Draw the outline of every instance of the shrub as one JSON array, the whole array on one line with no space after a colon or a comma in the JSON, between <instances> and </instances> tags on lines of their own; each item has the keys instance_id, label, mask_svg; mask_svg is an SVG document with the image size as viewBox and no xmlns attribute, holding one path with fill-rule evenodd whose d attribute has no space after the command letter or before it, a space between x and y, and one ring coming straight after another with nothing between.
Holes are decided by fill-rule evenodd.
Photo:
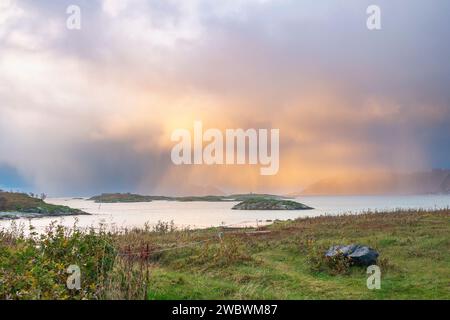
<instances>
[{"instance_id":1,"label":"shrub","mask_svg":"<svg viewBox=\"0 0 450 320\"><path fill-rule=\"evenodd\" d=\"M350 273L351 261L348 257L345 256L341 253L336 255L332 257L328 257L324 255L325 250L322 248L319 249L315 247L307 254L307 262L311 271L314 272L325 272L332 275L348 274Z\"/></svg>"},{"instance_id":2,"label":"shrub","mask_svg":"<svg viewBox=\"0 0 450 320\"><path fill-rule=\"evenodd\" d=\"M150 266L146 263L142 261L138 262L128 259L120 257L117 257L114 267L109 276L102 294L100 298L110 300L136 300L147 299L147 295L150 278Z\"/></svg>"},{"instance_id":3,"label":"shrub","mask_svg":"<svg viewBox=\"0 0 450 320\"><path fill-rule=\"evenodd\" d=\"M111 243L110 235L102 231L96 233L92 230L86 233L75 229L69 232L66 228L52 225L46 232L40 236L13 238L15 242L11 246L11 237L6 233L1 233L0 250L0 268L2 272L0 276L0 299L97 299L104 289L104 286L108 273L113 267L115 255L115 250ZM67 269L71 265L76 265L80 267L81 273L81 290L68 290L66 283L68 276Z\"/></svg>"}]
</instances>

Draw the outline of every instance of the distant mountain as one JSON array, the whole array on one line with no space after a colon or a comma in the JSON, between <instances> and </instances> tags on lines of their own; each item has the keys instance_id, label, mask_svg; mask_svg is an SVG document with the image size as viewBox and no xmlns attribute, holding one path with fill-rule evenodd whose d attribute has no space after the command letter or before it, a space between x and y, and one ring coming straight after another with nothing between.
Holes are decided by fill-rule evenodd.
<instances>
[{"instance_id":1,"label":"distant mountain","mask_svg":"<svg viewBox=\"0 0 450 320\"><path fill-rule=\"evenodd\" d=\"M450 194L450 170L440 169L436 169L428 172L419 172L407 174L375 174L365 173L356 175L336 177L322 180L309 186L295 195L371 195L394 194Z\"/></svg>"}]
</instances>

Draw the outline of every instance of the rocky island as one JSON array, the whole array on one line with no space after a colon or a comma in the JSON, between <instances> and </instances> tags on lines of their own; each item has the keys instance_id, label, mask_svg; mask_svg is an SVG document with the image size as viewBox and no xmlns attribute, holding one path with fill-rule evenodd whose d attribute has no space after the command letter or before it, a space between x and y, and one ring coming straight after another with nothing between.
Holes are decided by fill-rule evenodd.
<instances>
[{"instance_id":1,"label":"rocky island","mask_svg":"<svg viewBox=\"0 0 450 320\"><path fill-rule=\"evenodd\" d=\"M243 201L236 205L231 209L236 210L309 210L313 208L297 202L289 200L273 199L262 198L260 199L252 198L254 199L248 199Z\"/></svg>"},{"instance_id":2,"label":"rocky island","mask_svg":"<svg viewBox=\"0 0 450 320\"><path fill-rule=\"evenodd\" d=\"M62 216L85 215L90 215L82 210L72 208L65 206L48 204L42 199L36 198L24 193L17 193L0 191L0 220L26 218L53 217Z\"/></svg>"},{"instance_id":3,"label":"rocky island","mask_svg":"<svg viewBox=\"0 0 450 320\"><path fill-rule=\"evenodd\" d=\"M126 203L149 202L161 200L166 201L193 202L198 201L211 202L234 201L243 201L251 199L268 199L279 200L284 199L282 196L266 194L255 194L251 193L247 194L234 194L226 196L217 195L195 196L155 196L143 195L128 193L104 193L100 195L94 196L88 199L97 203Z\"/></svg>"},{"instance_id":4,"label":"rocky island","mask_svg":"<svg viewBox=\"0 0 450 320\"><path fill-rule=\"evenodd\" d=\"M129 193L103 193L103 194L91 197L87 200L95 201L97 203L125 203L146 202L150 202L154 200L168 200L163 197L159 197L162 199L158 199L155 197Z\"/></svg>"}]
</instances>

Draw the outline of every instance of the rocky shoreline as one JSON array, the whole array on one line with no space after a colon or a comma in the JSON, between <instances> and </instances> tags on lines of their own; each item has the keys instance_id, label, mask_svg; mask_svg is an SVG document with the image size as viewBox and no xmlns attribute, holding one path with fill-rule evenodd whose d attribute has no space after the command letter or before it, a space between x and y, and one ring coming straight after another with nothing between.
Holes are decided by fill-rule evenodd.
<instances>
[{"instance_id":1,"label":"rocky shoreline","mask_svg":"<svg viewBox=\"0 0 450 320\"><path fill-rule=\"evenodd\" d=\"M83 215L90 215L90 214L80 210L75 209L71 209L71 211L66 211L44 212L22 212L14 211L0 212L0 220L14 220L23 218L28 219L40 218L53 217L72 216Z\"/></svg>"}]
</instances>

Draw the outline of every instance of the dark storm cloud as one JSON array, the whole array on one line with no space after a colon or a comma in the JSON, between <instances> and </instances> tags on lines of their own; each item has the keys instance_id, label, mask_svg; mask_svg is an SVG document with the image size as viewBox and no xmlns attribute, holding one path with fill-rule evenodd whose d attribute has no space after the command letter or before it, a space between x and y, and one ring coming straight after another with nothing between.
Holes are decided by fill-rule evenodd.
<instances>
[{"instance_id":1,"label":"dark storm cloud","mask_svg":"<svg viewBox=\"0 0 450 320\"><path fill-rule=\"evenodd\" d=\"M168 165L169 155L158 152L153 153L149 151L137 153L132 147L132 142L117 142L106 141L74 146L77 151L71 158L74 164L84 164L84 167L80 168L74 172L68 171L61 172L61 175L66 176L67 180L62 183L60 187L64 189L68 181L70 181L70 192L78 195L87 196L100 192L128 192L131 190L139 190L149 192L160 182ZM57 194L59 190L50 190L53 194Z\"/></svg>"},{"instance_id":2,"label":"dark storm cloud","mask_svg":"<svg viewBox=\"0 0 450 320\"><path fill-rule=\"evenodd\" d=\"M19 174L15 168L9 165L0 163L0 189L4 188L8 190L11 188L14 189L26 189L29 187L28 184L24 178Z\"/></svg>"},{"instance_id":3,"label":"dark storm cloud","mask_svg":"<svg viewBox=\"0 0 450 320\"><path fill-rule=\"evenodd\" d=\"M450 167L450 90L450 42L450 2L445 0L429 2L423 1L354 0L350 1L244 0L222 1L145 1L131 0L83 1L79 0L45 1L18 0L10 2L4 18L0 15L0 162L8 160L31 184L60 193L91 193L103 191L132 191L140 188L149 192L158 186L171 169L164 129L174 118L186 116L209 117L214 125L226 120L236 127L279 127L283 131L282 152L300 157L289 159L305 168L320 163L324 168L338 166L377 166L395 169L406 167L413 169L420 165ZM72 31L65 29L65 9L72 3L82 8L82 30ZM369 31L366 27L366 7L376 3L381 7L382 31ZM14 5L23 11L13 10Z\"/></svg>"}]
</instances>

